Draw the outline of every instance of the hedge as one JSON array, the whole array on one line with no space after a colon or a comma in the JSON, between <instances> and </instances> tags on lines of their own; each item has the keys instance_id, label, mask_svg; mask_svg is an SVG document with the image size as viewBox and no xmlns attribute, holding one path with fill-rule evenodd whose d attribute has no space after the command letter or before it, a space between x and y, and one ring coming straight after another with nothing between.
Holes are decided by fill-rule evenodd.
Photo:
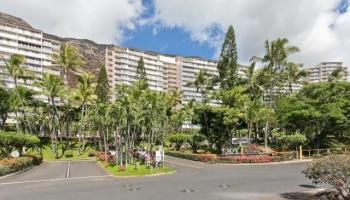
<instances>
[{"instance_id":1,"label":"hedge","mask_svg":"<svg viewBox=\"0 0 350 200\"><path fill-rule=\"evenodd\" d=\"M172 151L168 151L167 153L166 151L166 155L182 158L190 160L205 162L213 162L217 160L217 155L215 154L210 154L208 153L204 154L200 154L188 153Z\"/></svg>"},{"instance_id":2,"label":"hedge","mask_svg":"<svg viewBox=\"0 0 350 200\"><path fill-rule=\"evenodd\" d=\"M40 143L40 139L36 136L29 134L20 133L12 132L1 132L0 130L0 151L8 157L12 150L16 149L20 151L22 151L21 150L23 146L30 147L36 145Z\"/></svg>"},{"instance_id":3,"label":"hedge","mask_svg":"<svg viewBox=\"0 0 350 200\"><path fill-rule=\"evenodd\" d=\"M235 164L236 162L237 164L242 163L267 163L272 162L274 161L273 156L233 156L231 157L221 157L217 160L220 162L229 163Z\"/></svg>"},{"instance_id":4,"label":"hedge","mask_svg":"<svg viewBox=\"0 0 350 200\"><path fill-rule=\"evenodd\" d=\"M290 160L292 160L292 158L293 157L277 155L279 156L262 155L248 156L241 155L243 156L230 156L220 157L215 154L198 154L173 151L169 151L165 154L170 156L177 157L190 160L205 162L218 163L228 163L232 164L247 163L263 163L276 162L280 162Z\"/></svg>"}]
</instances>

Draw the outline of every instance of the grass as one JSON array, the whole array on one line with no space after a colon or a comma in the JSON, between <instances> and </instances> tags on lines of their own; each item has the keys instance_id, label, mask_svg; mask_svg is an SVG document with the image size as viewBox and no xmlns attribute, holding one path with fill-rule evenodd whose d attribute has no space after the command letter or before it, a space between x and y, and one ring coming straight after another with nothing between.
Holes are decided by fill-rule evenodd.
<instances>
[{"instance_id":1,"label":"grass","mask_svg":"<svg viewBox=\"0 0 350 200\"><path fill-rule=\"evenodd\" d=\"M58 153L58 158L55 158L55 154L53 152L50 145L44 145L42 149L43 159L45 161L55 161L74 160L92 160L95 158L93 157L89 157L88 152L89 154L89 151L93 150L93 148L88 146L84 151L83 150L79 156L78 153L77 148L70 149L73 154L73 156L71 157L67 157L63 154L62 149L63 148L59 148Z\"/></svg>"},{"instance_id":2,"label":"grass","mask_svg":"<svg viewBox=\"0 0 350 200\"><path fill-rule=\"evenodd\" d=\"M149 168L144 165L140 165L138 169L136 169L134 164L128 164L128 166L125 171L120 171L118 165L111 165L105 166L105 164L104 163L100 161L99 164L107 171L112 174L116 176L124 177L129 176L141 176L154 175L158 174L174 172L175 170L171 168L166 166L155 168Z\"/></svg>"}]
</instances>

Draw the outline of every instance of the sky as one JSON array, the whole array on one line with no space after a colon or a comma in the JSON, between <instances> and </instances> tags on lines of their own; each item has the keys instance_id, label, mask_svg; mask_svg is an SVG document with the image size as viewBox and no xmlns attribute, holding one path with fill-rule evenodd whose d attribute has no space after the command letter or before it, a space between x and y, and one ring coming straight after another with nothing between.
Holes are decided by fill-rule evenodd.
<instances>
[{"instance_id":1,"label":"sky","mask_svg":"<svg viewBox=\"0 0 350 200\"><path fill-rule=\"evenodd\" d=\"M350 67L350 15L349 0L211 0L0 0L0 12L17 16L29 22L32 26L45 32L64 37L71 37L89 39L99 43L117 44L126 47L131 47L163 53L187 56L197 56L209 59L218 59L223 39L228 26L232 24L235 29L240 63L247 64L252 56L260 56L264 54L264 41L279 38L288 38L291 45L297 46L302 50L291 57L292 61L308 66L312 66L322 61L342 61Z\"/></svg>"}]
</instances>

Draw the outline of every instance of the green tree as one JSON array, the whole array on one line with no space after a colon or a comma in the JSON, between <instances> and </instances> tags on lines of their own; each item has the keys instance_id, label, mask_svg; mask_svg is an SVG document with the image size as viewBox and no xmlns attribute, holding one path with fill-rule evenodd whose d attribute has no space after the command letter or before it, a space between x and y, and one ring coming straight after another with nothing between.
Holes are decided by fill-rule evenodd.
<instances>
[{"instance_id":1,"label":"green tree","mask_svg":"<svg viewBox=\"0 0 350 200\"><path fill-rule=\"evenodd\" d=\"M10 77L13 79L14 83L15 94L17 95L17 99L19 100L20 106L17 106L16 112L17 120L16 118L17 124L17 131L18 133L20 128L19 126L21 116L23 120L30 133L31 131L31 127L29 123L26 118L25 112L25 108L26 106L24 97L20 95L24 90L25 89L21 88L19 80L27 81L25 80L30 79L31 79L35 78L33 73L27 70L24 66L25 61L25 57L21 55L16 54L12 54L9 59L4 59L6 58L2 56L2 58L5 63L5 68L7 71Z\"/></svg>"},{"instance_id":2,"label":"green tree","mask_svg":"<svg viewBox=\"0 0 350 200\"><path fill-rule=\"evenodd\" d=\"M11 104L10 99L11 93L7 90L2 87L0 87L0 129L4 129L5 123L7 119L9 113L11 109Z\"/></svg>"},{"instance_id":3,"label":"green tree","mask_svg":"<svg viewBox=\"0 0 350 200\"><path fill-rule=\"evenodd\" d=\"M296 84L301 84L302 79L307 77L308 76L308 72L307 71L303 69L303 70L300 69L300 65L294 64L296 63L288 62L286 66L285 74L287 81L287 85L289 89L289 94L293 94L293 85Z\"/></svg>"},{"instance_id":4,"label":"green tree","mask_svg":"<svg viewBox=\"0 0 350 200\"><path fill-rule=\"evenodd\" d=\"M47 106L49 107L50 126L50 132L52 151L53 149L54 154L58 157L58 150L59 149L55 148L54 142L54 139L57 138L58 132L57 133L55 126L56 128L57 123L60 123L60 117L58 109L56 103L56 98L62 96L64 91L65 91L64 83L62 82L61 78L52 74L46 74L48 73L44 74L42 80L36 83L42 90L43 94L48 97L47 102ZM56 120L57 118L57 122L56 124ZM61 127L59 124L59 128Z\"/></svg>"},{"instance_id":5,"label":"green tree","mask_svg":"<svg viewBox=\"0 0 350 200\"><path fill-rule=\"evenodd\" d=\"M324 82L326 83L309 84L301 89L296 96L282 98L276 105L276 112L280 126L289 132L299 132L303 134L307 137L307 144L313 148L321 148L341 145L342 144L346 144L350 137L350 102L349 98L350 94L350 84L346 82L340 82L332 83Z\"/></svg>"},{"instance_id":6,"label":"green tree","mask_svg":"<svg viewBox=\"0 0 350 200\"><path fill-rule=\"evenodd\" d=\"M110 97L110 87L107 75L106 69L104 65L102 65L100 69L100 71L98 77L97 84L96 88L95 93L97 97L97 102L100 103L106 103L109 101Z\"/></svg>"},{"instance_id":7,"label":"green tree","mask_svg":"<svg viewBox=\"0 0 350 200\"><path fill-rule=\"evenodd\" d=\"M178 152L182 146L185 142L189 142L191 138L191 136L183 133L177 133L170 135L169 140L170 142L175 144L175 147Z\"/></svg>"},{"instance_id":8,"label":"green tree","mask_svg":"<svg viewBox=\"0 0 350 200\"><path fill-rule=\"evenodd\" d=\"M288 45L288 40L284 38L279 38L271 42L265 40L265 50L266 52L263 58L257 59L266 64L263 69L263 73L265 79L265 83L264 87L268 97L267 101L269 106L272 107L273 102L276 102L275 98L277 93L281 87L284 87L284 83L283 74L287 65L288 57L291 54L299 51L299 47Z\"/></svg>"},{"instance_id":9,"label":"green tree","mask_svg":"<svg viewBox=\"0 0 350 200\"><path fill-rule=\"evenodd\" d=\"M343 80L344 72L344 70L340 68L333 70L329 77L328 81L331 82L337 82Z\"/></svg>"},{"instance_id":10,"label":"green tree","mask_svg":"<svg viewBox=\"0 0 350 200\"><path fill-rule=\"evenodd\" d=\"M137 78L138 80L142 80L146 82L147 82L147 78L146 69L145 69L143 57L140 57L139 61L138 62L136 73L137 74Z\"/></svg>"},{"instance_id":11,"label":"green tree","mask_svg":"<svg viewBox=\"0 0 350 200\"><path fill-rule=\"evenodd\" d=\"M78 84L76 89L75 89L73 98L75 99L80 106L81 110L80 124L79 133L79 140L81 143L81 139L85 137L82 136L82 130L85 128L86 124L85 122L89 107L89 105L92 105L96 98L95 94L94 93L95 89L95 85L93 82L93 77L91 74L87 73L82 73L82 74L78 76L77 81L78 79ZM83 150L85 147L85 140L83 140ZM80 154L80 146L78 149L78 154Z\"/></svg>"},{"instance_id":12,"label":"green tree","mask_svg":"<svg viewBox=\"0 0 350 200\"><path fill-rule=\"evenodd\" d=\"M229 26L228 30L225 37L220 56L219 61L217 66L219 74L219 79L220 85L222 89L228 89L233 87L236 85L240 82L238 74L238 59L236 41L235 36L235 32L233 26Z\"/></svg>"},{"instance_id":13,"label":"green tree","mask_svg":"<svg viewBox=\"0 0 350 200\"><path fill-rule=\"evenodd\" d=\"M68 76L69 71L70 72L77 73L80 69L84 62L77 48L66 42L63 46L62 44L59 54L55 54L54 53L53 58L56 64L62 69L64 76L65 81L66 81L68 86L67 89L67 93L70 94L70 89L72 84L71 80ZM65 102L65 120L64 118L65 124L65 133L66 135L70 135L69 130L69 114L70 110L69 95L66 95Z\"/></svg>"}]
</instances>

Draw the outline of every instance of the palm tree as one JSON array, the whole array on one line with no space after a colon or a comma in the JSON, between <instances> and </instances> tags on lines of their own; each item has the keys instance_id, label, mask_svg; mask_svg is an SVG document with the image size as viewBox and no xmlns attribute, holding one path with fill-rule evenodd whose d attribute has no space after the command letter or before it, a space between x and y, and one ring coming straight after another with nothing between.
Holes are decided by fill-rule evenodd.
<instances>
[{"instance_id":1,"label":"palm tree","mask_svg":"<svg viewBox=\"0 0 350 200\"><path fill-rule=\"evenodd\" d=\"M253 58L266 64L264 68L262 69L262 73L265 85L264 84L265 90L269 93L267 94L268 100L268 106L272 109L272 103L275 102L276 89L282 85L284 88L283 81L283 73L288 62L288 56L291 54L299 51L299 47L288 45L288 41L285 37L284 39L279 38L271 42L267 40L265 42L265 50L266 52L263 58L255 57ZM266 121L265 128L265 137L267 137L269 127L269 123L270 122Z\"/></svg>"},{"instance_id":2,"label":"palm tree","mask_svg":"<svg viewBox=\"0 0 350 200\"><path fill-rule=\"evenodd\" d=\"M213 80L211 75L205 70L203 70L201 69L196 75L196 77L194 81L190 82L187 83L188 86L192 86L196 88L196 92L200 92L201 96L201 101L203 105L207 103L208 101L208 94L211 89L213 89Z\"/></svg>"},{"instance_id":3,"label":"palm tree","mask_svg":"<svg viewBox=\"0 0 350 200\"><path fill-rule=\"evenodd\" d=\"M39 82L37 82L37 85L41 87L44 95L48 97L47 102L48 107L51 107L50 111L51 125L51 130L50 132L52 149L57 157L58 157L58 149L55 148L54 143L54 138L56 138L57 137L55 127L55 119L57 118L58 123L60 123L60 118L55 99L58 97L62 96L64 89L65 89L64 84L61 79L61 78L52 74L45 73L43 76L42 80ZM59 127L61 127L60 124Z\"/></svg>"},{"instance_id":4,"label":"palm tree","mask_svg":"<svg viewBox=\"0 0 350 200\"><path fill-rule=\"evenodd\" d=\"M20 92L19 89L20 85L19 84L19 80L21 79L25 81L25 80L34 78L34 74L28 70L24 68L25 58L24 56L17 54L12 54L8 60L3 56L1 56L5 64L5 68L7 71L9 75L13 80L16 93L21 106L20 105L21 114L23 117L24 121L25 122L30 133L31 131L32 133L31 128L29 123L26 119L26 116L24 112L25 108L25 103L23 97ZM19 109L16 110L17 122L17 131L19 131L19 117L18 112L19 114Z\"/></svg>"},{"instance_id":5,"label":"palm tree","mask_svg":"<svg viewBox=\"0 0 350 200\"><path fill-rule=\"evenodd\" d=\"M68 88L68 94L70 94L70 87L71 85L69 81L68 74L70 72L77 73L77 72L84 63L83 59L79 53L78 49L71 45L67 43L63 45L62 44L61 49L59 54L55 54L54 53L53 58L57 66L58 65L63 71L64 77L67 82ZM69 117L68 119L69 113L69 100L68 95L66 95L66 99L65 122L65 129L66 134L69 134Z\"/></svg>"},{"instance_id":6,"label":"palm tree","mask_svg":"<svg viewBox=\"0 0 350 200\"><path fill-rule=\"evenodd\" d=\"M258 78L259 80L259 72L256 71L256 59L255 61L252 57L250 66L244 71L246 79L244 79L243 84L246 88L246 92L249 96L252 101L255 99L260 98L262 94L264 91L263 87L260 84Z\"/></svg>"},{"instance_id":7,"label":"palm tree","mask_svg":"<svg viewBox=\"0 0 350 200\"><path fill-rule=\"evenodd\" d=\"M289 94L293 94L293 85L296 84L301 84L301 80L306 77L308 76L308 71L307 71L303 69L301 71L300 66L302 66L291 62L288 62L286 68L285 72L286 74L287 81L287 85L289 89Z\"/></svg>"},{"instance_id":8,"label":"palm tree","mask_svg":"<svg viewBox=\"0 0 350 200\"><path fill-rule=\"evenodd\" d=\"M343 79L344 73L343 69L339 68L334 70L333 70L329 77L328 82L335 82L339 81Z\"/></svg>"},{"instance_id":9,"label":"palm tree","mask_svg":"<svg viewBox=\"0 0 350 200\"><path fill-rule=\"evenodd\" d=\"M88 112L89 105L91 105L94 101L96 99L96 95L94 93L95 89L95 85L93 82L93 77L91 74L85 73L80 74L77 79L78 80L78 84L76 89L75 89L73 98L80 104L81 110L80 126L79 133L79 142L81 142L82 132L81 133L82 128L85 128L85 124L84 121L86 116ZM80 154L80 146L78 149L78 153ZM83 150L85 146L84 140L83 143Z\"/></svg>"},{"instance_id":10,"label":"palm tree","mask_svg":"<svg viewBox=\"0 0 350 200\"><path fill-rule=\"evenodd\" d=\"M255 57L254 59L261 61L267 65L263 69L264 73L267 78L267 85L265 86L268 92L268 104L271 108L274 99L276 88L280 83L282 78L282 74L284 71L287 64L287 60L289 55L299 51L299 48L295 46L288 46L288 40L284 38L279 38L271 42L265 40L265 50L266 52L264 57L262 58Z\"/></svg>"},{"instance_id":11,"label":"palm tree","mask_svg":"<svg viewBox=\"0 0 350 200\"><path fill-rule=\"evenodd\" d=\"M200 92L201 96L201 102L203 107L205 106L208 101L209 101L208 96L209 91L213 89L213 80L210 74L205 70L202 70L202 69L197 73L196 78L193 82L189 82L187 85L195 87L197 92ZM208 118L204 107L204 111L203 113L206 125L206 129L209 135L209 133Z\"/></svg>"}]
</instances>

